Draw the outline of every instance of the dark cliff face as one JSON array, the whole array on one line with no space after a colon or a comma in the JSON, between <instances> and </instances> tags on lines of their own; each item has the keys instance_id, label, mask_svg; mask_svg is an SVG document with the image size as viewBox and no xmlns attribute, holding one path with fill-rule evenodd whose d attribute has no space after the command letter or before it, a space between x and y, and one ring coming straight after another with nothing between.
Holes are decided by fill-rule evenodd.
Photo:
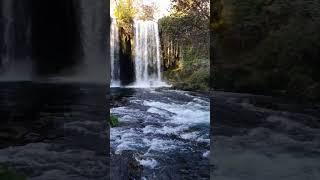
<instances>
[{"instance_id":1,"label":"dark cliff face","mask_svg":"<svg viewBox=\"0 0 320 180\"><path fill-rule=\"evenodd\" d=\"M120 38L120 52L119 56L120 60L120 78L122 85L127 85L133 82L134 82L134 69L133 52L133 48L131 44L131 41L133 37L133 33L130 35L126 34L126 33L123 28L120 28L119 32Z\"/></svg>"},{"instance_id":2,"label":"dark cliff face","mask_svg":"<svg viewBox=\"0 0 320 180\"><path fill-rule=\"evenodd\" d=\"M65 68L69 67L76 64L78 59L81 46L79 27L79 16L76 11L77 5L73 0L56 0L50 1L36 0L32 0L32 50L33 58L36 63L36 72L40 74L52 74L57 73Z\"/></svg>"}]
</instances>

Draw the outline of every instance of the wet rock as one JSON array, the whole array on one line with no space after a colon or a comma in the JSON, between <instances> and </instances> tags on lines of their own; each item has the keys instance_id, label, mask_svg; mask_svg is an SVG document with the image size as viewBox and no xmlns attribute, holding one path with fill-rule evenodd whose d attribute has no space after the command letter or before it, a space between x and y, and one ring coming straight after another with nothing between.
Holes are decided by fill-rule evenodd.
<instances>
[{"instance_id":1,"label":"wet rock","mask_svg":"<svg viewBox=\"0 0 320 180\"><path fill-rule=\"evenodd\" d=\"M111 172L111 179L116 180L138 179L139 179L143 178L142 177L143 166L140 165L138 161L135 160L134 156L132 151L123 151L121 154L121 155L112 154L111 157L112 161L111 162L112 171Z\"/></svg>"}]
</instances>

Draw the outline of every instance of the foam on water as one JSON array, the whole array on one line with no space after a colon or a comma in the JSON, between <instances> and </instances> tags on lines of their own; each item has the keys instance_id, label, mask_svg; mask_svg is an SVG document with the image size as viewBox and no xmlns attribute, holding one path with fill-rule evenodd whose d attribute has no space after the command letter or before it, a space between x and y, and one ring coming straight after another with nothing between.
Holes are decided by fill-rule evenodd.
<instances>
[{"instance_id":1,"label":"foam on water","mask_svg":"<svg viewBox=\"0 0 320 180\"><path fill-rule=\"evenodd\" d=\"M203 153L203 157L208 158L210 155L210 151L207 151Z\"/></svg>"},{"instance_id":2,"label":"foam on water","mask_svg":"<svg viewBox=\"0 0 320 180\"><path fill-rule=\"evenodd\" d=\"M139 154L136 158L140 164L149 169L164 165L162 159L167 158L172 159L176 153L198 153L198 157L203 157L209 149L210 140L209 137L210 115L210 104L208 99L190 95L185 92L170 92L166 90L143 90L142 93L128 98L129 102L126 106L114 108L111 109L111 113L119 117L120 125L111 129L111 144L116 154L120 154L124 151L134 151L136 155ZM198 143L202 144L200 147Z\"/></svg>"},{"instance_id":3,"label":"foam on water","mask_svg":"<svg viewBox=\"0 0 320 180\"><path fill-rule=\"evenodd\" d=\"M135 89L139 88L141 89L152 88L169 87L171 87L171 85L166 83L167 82L159 81L153 80L155 81L142 81L136 82L130 85L124 86L124 88L135 88Z\"/></svg>"},{"instance_id":4,"label":"foam on water","mask_svg":"<svg viewBox=\"0 0 320 180\"><path fill-rule=\"evenodd\" d=\"M160 127L155 127L151 125L149 125L144 128L143 129L143 133L146 134L150 133L154 134L171 135L180 135L178 134L184 131L189 129L189 127L187 126L180 126L172 127L166 126L162 127L158 128Z\"/></svg>"},{"instance_id":5,"label":"foam on water","mask_svg":"<svg viewBox=\"0 0 320 180\"><path fill-rule=\"evenodd\" d=\"M136 159L140 164L141 165L145 167L147 167L151 169L154 169L158 164L159 163L155 160L151 158L141 159L136 158Z\"/></svg>"},{"instance_id":6,"label":"foam on water","mask_svg":"<svg viewBox=\"0 0 320 180\"><path fill-rule=\"evenodd\" d=\"M196 103L194 102L190 102L186 104L181 104L169 103L171 104L161 102L145 100L143 104L152 108L156 108L159 110L164 109L162 110L166 111L176 114L172 117L171 121L172 123L183 124L197 124L206 123L204 124L210 123L210 116L209 107L204 106Z\"/></svg>"}]
</instances>

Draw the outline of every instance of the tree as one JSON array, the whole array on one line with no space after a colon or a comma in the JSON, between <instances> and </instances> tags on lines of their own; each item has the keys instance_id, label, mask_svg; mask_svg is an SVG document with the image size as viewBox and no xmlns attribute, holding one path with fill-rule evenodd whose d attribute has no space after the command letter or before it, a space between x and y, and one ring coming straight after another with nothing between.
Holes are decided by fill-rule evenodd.
<instances>
[{"instance_id":1,"label":"tree","mask_svg":"<svg viewBox=\"0 0 320 180\"><path fill-rule=\"evenodd\" d=\"M117 21L118 25L123 28L128 33L130 33L132 29L132 24L133 20L137 13L137 8L134 3L134 0L118 0L120 1L116 1L115 14Z\"/></svg>"},{"instance_id":2,"label":"tree","mask_svg":"<svg viewBox=\"0 0 320 180\"><path fill-rule=\"evenodd\" d=\"M159 21L161 29L160 29L162 39L163 55L165 64L167 71L166 73L168 78L176 85L181 88L192 89L199 89L208 90L209 73L209 28L210 12L209 10L210 0L171 0L172 4L171 15L163 18ZM181 86L178 84L180 83L184 84Z\"/></svg>"},{"instance_id":3,"label":"tree","mask_svg":"<svg viewBox=\"0 0 320 180\"><path fill-rule=\"evenodd\" d=\"M183 16L186 15L191 15L199 17L204 20L209 20L210 16L209 11L210 13L210 0L171 0L173 4L173 9L175 12L176 13Z\"/></svg>"},{"instance_id":4,"label":"tree","mask_svg":"<svg viewBox=\"0 0 320 180\"><path fill-rule=\"evenodd\" d=\"M157 10L157 6L153 3L150 5L142 5L141 7L142 11L140 17L140 19L145 21L150 20L154 20L155 18L155 14Z\"/></svg>"}]
</instances>

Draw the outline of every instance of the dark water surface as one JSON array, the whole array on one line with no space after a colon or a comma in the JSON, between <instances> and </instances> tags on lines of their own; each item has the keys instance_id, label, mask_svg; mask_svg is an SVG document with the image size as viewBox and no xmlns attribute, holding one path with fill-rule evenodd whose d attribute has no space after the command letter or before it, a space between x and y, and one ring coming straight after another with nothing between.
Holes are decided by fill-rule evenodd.
<instances>
[{"instance_id":1,"label":"dark water surface","mask_svg":"<svg viewBox=\"0 0 320 180\"><path fill-rule=\"evenodd\" d=\"M112 89L111 113L121 118L119 126L111 129L111 179L127 179L132 176L138 179L209 179L209 156L212 169L211 174L213 179L232 180L311 180L320 179L320 134L319 107L280 101L270 98L250 95L216 92L213 96L210 107L209 98L204 95L167 89ZM83 180L108 178L109 158L109 134L106 121L108 114L107 88L103 85L50 83L10 82L0 82L0 113L1 117L0 136L0 163L6 163L28 177L33 180L48 179L76 179ZM209 131L210 126L210 108L212 106L211 157L209 153L210 145Z\"/></svg>"},{"instance_id":2,"label":"dark water surface","mask_svg":"<svg viewBox=\"0 0 320 180\"><path fill-rule=\"evenodd\" d=\"M108 168L109 140L108 129L106 121L108 115L106 97L107 89L102 85L50 83L12 82L0 82L0 106L1 116L0 139L0 163L5 163L12 167L32 180L53 179L51 180L63 179L67 180L72 179L82 180L97 179L106 179L108 176Z\"/></svg>"},{"instance_id":3,"label":"dark water surface","mask_svg":"<svg viewBox=\"0 0 320 180\"><path fill-rule=\"evenodd\" d=\"M130 177L140 179L209 179L209 160L210 140L209 136L210 122L210 107L209 98L200 94L193 94L188 92L165 89L130 89L112 88L111 91L112 102L111 113L119 118L120 125L110 130L112 159L111 166L111 173L121 174L124 176L117 179L127 179ZM119 157L127 159L127 163L119 167Z\"/></svg>"},{"instance_id":4,"label":"dark water surface","mask_svg":"<svg viewBox=\"0 0 320 180\"><path fill-rule=\"evenodd\" d=\"M270 97L258 96L247 94L240 94L220 92L215 92L212 99L212 125L211 144L212 154L211 158L212 172L212 179L223 180L311 180L320 179L320 106L295 103Z\"/></svg>"}]
</instances>

